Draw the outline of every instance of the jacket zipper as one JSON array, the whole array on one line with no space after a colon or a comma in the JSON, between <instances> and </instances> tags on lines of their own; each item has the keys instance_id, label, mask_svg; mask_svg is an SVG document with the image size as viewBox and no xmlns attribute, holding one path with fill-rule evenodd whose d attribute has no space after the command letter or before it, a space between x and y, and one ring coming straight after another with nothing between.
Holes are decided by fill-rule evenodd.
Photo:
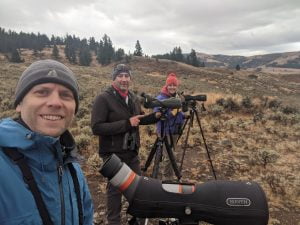
<instances>
[{"instance_id":1,"label":"jacket zipper","mask_svg":"<svg viewBox=\"0 0 300 225\"><path fill-rule=\"evenodd\" d=\"M65 205L64 196L62 180L63 172L63 166L59 164L58 167L58 173L59 189L60 193L61 209L61 225L65 225Z\"/></svg>"}]
</instances>

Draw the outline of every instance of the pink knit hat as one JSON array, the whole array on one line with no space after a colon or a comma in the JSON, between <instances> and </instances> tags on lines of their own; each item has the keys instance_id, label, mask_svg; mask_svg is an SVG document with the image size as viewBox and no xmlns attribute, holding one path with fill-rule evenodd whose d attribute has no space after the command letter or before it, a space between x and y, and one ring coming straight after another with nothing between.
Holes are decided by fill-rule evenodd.
<instances>
[{"instance_id":1,"label":"pink knit hat","mask_svg":"<svg viewBox=\"0 0 300 225\"><path fill-rule=\"evenodd\" d=\"M172 73L168 74L166 81L166 86L172 85L172 84L176 86L180 85L179 84L179 80L177 78L175 73Z\"/></svg>"}]
</instances>

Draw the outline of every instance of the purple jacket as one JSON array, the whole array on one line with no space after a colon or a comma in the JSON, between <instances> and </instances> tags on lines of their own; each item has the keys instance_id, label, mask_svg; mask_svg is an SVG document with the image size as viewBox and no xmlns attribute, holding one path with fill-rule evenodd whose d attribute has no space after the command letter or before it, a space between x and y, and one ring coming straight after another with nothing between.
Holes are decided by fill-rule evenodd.
<instances>
[{"instance_id":1,"label":"purple jacket","mask_svg":"<svg viewBox=\"0 0 300 225\"><path fill-rule=\"evenodd\" d=\"M184 122L184 115L181 111L179 112L174 116L172 113L172 109L168 109L165 114L166 116L166 120L164 120L164 134L168 135L171 134L179 134L179 133ZM156 125L156 129L157 134L161 135L161 131L162 121L160 120ZM169 98L171 98L170 97L162 93L161 93L155 98L159 100L163 100ZM155 112L159 111L159 107L155 107L154 110ZM178 109L173 109L176 110Z\"/></svg>"}]
</instances>

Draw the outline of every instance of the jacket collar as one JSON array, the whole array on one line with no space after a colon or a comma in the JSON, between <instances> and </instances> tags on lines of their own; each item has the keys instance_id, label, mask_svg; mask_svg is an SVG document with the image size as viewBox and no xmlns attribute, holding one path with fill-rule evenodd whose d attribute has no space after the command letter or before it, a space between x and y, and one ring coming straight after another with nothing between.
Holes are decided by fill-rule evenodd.
<instances>
[{"instance_id":1,"label":"jacket collar","mask_svg":"<svg viewBox=\"0 0 300 225\"><path fill-rule=\"evenodd\" d=\"M130 91L128 91L128 104L126 104L125 100L120 95L111 85L106 91L109 95L114 96L114 98L129 114L130 117L133 113L132 111L131 113L131 107L134 107L134 103L136 100L136 96Z\"/></svg>"},{"instance_id":2,"label":"jacket collar","mask_svg":"<svg viewBox=\"0 0 300 225\"><path fill-rule=\"evenodd\" d=\"M37 146L42 146L41 148L49 149L53 149L53 147L60 147L65 156L73 156L77 149L76 148L75 142L73 137L68 130L63 133L60 137L52 137L43 135L36 132L31 131L22 120L17 119L17 121L8 118L6 119L0 120L0 147L16 148L25 153L33 149L37 149Z\"/></svg>"}]
</instances>

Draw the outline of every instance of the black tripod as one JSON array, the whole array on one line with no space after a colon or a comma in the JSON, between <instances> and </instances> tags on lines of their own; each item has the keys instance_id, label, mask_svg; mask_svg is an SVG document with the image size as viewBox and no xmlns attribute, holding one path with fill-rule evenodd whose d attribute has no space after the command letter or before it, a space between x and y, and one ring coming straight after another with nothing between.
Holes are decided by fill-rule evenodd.
<instances>
[{"instance_id":1,"label":"black tripod","mask_svg":"<svg viewBox=\"0 0 300 225\"><path fill-rule=\"evenodd\" d=\"M168 137L165 133L164 127L167 119L166 116L167 108L161 108L160 111L162 115L160 119L161 123L160 135L156 138L154 145L151 150L147 159L145 165L142 169L145 173L150 165L152 161L154 156L155 156L153 169L151 177L156 178L158 177L159 169L159 165L162 160L163 152L163 146L165 146L166 150L174 172L178 180L179 181L181 177L181 173L178 168L175 157L173 151L172 135L170 133L171 143L169 142Z\"/></svg>"},{"instance_id":2,"label":"black tripod","mask_svg":"<svg viewBox=\"0 0 300 225\"><path fill-rule=\"evenodd\" d=\"M187 147L188 140L190 131L190 129L193 125L194 117L196 116L197 123L200 129L200 132L202 136L203 141L207 154L208 160L210 164L214 178L217 179L216 175L212 162L209 151L207 146L206 141L199 117L195 100L191 100L188 104L189 104L190 112L189 110L190 115L186 120L183 126L182 130L183 132L184 130L189 121L189 123L183 147L182 146L183 151L180 163L180 171L181 171ZM181 137L183 133L182 131L181 133L176 142L177 143ZM203 111L205 111L204 105L202 104Z\"/></svg>"}]
</instances>

